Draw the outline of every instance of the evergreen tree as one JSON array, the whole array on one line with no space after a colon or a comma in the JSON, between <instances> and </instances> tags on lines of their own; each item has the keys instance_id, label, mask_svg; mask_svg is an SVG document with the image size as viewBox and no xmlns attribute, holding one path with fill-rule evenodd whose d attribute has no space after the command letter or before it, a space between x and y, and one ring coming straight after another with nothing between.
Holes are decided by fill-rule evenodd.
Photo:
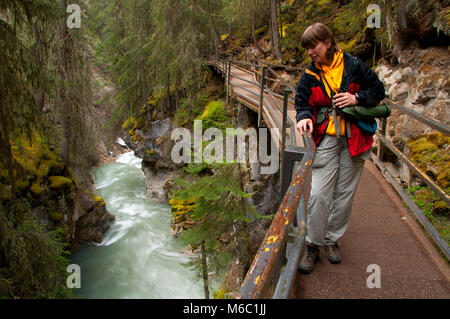
<instances>
[{"instance_id":1,"label":"evergreen tree","mask_svg":"<svg viewBox=\"0 0 450 319\"><path fill-rule=\"evenodd\" d=\"M193 225L183 232L179 238L194 249L200 248L201 253L189 264L202 275L205 287L209 286L207 272L213 270L219 273L224 270L229 269L229 264L232 256L238 256L240 262L247 266L251 263L252 254L248 240L249 236L246 224L263 217L256 213L254 207L250 206L245 199L251 195L243 192L243 175L239 164L222 164L211 167L215 174L200 177L193 183L189 184L183 180L176 181L181 187L174 196L174 200L191 201L195 202L194 209L185 212L187 220ZM225 240L228 236L231 240ZM205 298L209 297L205 293Z\"/></svg>"}]
</instances>

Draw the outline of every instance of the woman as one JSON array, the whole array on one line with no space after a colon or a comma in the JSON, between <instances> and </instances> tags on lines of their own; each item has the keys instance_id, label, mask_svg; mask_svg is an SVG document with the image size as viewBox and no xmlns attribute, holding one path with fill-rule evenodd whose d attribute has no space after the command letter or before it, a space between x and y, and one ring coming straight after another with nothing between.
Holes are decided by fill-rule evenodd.
<instances>
[{"instance_id":1,"label":"woman","mask_svg":"<svg viewBox=\"0 0 450 319\"><path fill-rule=\"evenodd\" d=\"M357 104L369 107L375 106L385 97L384 86L375 73L361 60L346 53L337 47L332 33L323 23L315 23L307 28L301 37L301 43L312 60L312 64L308 67L298 83L295 100L297 127L301 134L310 131L316 144L316 153L312 168L311 194L308 206L308 216L305 252L300 261L299 268L302 273L310 273L319 254L319 248L323 247L330 263L336 264L342 262L337 241L344 233L348 225L351 213L353 199L359 179L363 170L364 162L368 157L373 140L373 132L366 132L354 122L344 118L338 111L342 108Z\"/></svg>"}]
</instances>

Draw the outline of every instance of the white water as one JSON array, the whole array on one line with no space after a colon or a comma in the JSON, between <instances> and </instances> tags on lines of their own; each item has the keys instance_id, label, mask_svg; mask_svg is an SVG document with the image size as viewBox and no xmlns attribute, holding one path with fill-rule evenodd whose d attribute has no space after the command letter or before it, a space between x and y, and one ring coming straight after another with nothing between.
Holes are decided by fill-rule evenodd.
<instances>
[{"instance_id":1,"label":"white water","mask_svg":"<svg viewBox=\"0 0 450 319\"><path fill-rule=\"evenodd\" d=\"M142 160L134 156L133 152L129 152L118 157L117 162L103 166L95 171L96 194L104 199L108 211L117 217L108 231L104 235L103 243L86 245L71 256L72 263L80 265L81 271L81 288L75 292L85 298L163 298L167 299L178 298L187 298L192 299L203 298L203 292L202 283L194 272L181 264L187 262L189 258L181 253L183 246L175 239L170 237L170 227L171 213L169 205L157 203L147 198L145 192L145 177L140 167Z\"/></svg>"}]
</instances>

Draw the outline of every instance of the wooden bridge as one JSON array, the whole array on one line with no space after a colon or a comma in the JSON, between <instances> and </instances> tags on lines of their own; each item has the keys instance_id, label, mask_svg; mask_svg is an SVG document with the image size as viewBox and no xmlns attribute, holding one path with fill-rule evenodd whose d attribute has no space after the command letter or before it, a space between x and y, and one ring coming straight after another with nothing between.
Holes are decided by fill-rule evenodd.
<instances>
[{"instance_id":1,"label":"wooden bridge","mask_svg":"<svg viewBox=\"0 0 450 319\"><path fill-rule=\"evenodd\" d=\"M281 153L282 163L282 179L288 178L289 185L282 186L282 202L241 287L241 298L450 298L450 268L448 262L449 247L410 199L399 197L400 188L386 180L393 180L378 158L384 149L379 147L378 154L372 154L372 161L367 160L355 197L351 220L346 233L339 241L342 261L338 266L330 264L322 250L313 273L304 276L296 268L304 245L307 200L309 195L309 178L315 150L311 136L301 136L295 128L296 116L293 100L286 96L293 88L276 74L268 65L258 65L235 61L226 56L208 58L208 63L224 76L227 90L227 101L232 100L257 112L259 117L258 126L264 121ZM272 74L276 81L284 84L287 89L284 96L273 93L265 84L267 80L265 72ZM428 119L424 119L433 127L448 133L448 128ZM450 197L437 186L439 194L448 204ZM300 161L298 169L293 171L289 162ZM381 131L376 134L381 138L387 122L383 122ZM408 204L413 213L409 211L404 202ZM378 275L379 282L373 279Z\"/></svg>"}]
</instances>

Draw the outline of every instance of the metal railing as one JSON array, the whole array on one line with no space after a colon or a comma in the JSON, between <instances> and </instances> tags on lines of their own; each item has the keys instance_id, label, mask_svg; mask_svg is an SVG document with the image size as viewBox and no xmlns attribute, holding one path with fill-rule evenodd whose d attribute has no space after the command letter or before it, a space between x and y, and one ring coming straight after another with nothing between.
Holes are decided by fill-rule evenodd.
<instances>
[{"instance_id":1,"label":"metal railing","mask_svg":"<svg viewBox=\"0 0 450 319\"><path fill-rule=\"evenodd\" d=\"M304 147L299 147L295 137L295 125L287 115L288 102L294 101L287 96L295 90L284 80L279 77L268 65L257 65L245 62L232 60L228 55L216 56L216 65L225 77L227 103L233 96L230 85L231 79L235 78L252 85L259 90L256 92L234 83L233 87L242 89L259 98L258 119L258 125L261 126L263 112L275 119L277 128L281 128L281 195L283 199L247 274L241 286L240 297L244 299L269 297L276 298L288 298L297 273L297 266L304 243L306 234L306 217L305 194L311 172L311 166L315 153L315 144L310 134L302 135ZM279 105L275 96L281 97L273 92L265 85L266 78L266 72L274 75L285 87L283 99L283 106ZM255 82L231 74L231 66L236 67L240 65L239 69L253 73ZM286 145L286 129L290 129L290 142ZM281 122L273 108L278 109L282 115ZM264 96L266 92L268 96Z\"/></svg>"},{"instance_id":2,"label":"metal railing","mask_svg":"<svg viewBox=\"0 0 450 319\"><path fill-rule=\"evenodd\" d=\"M372 159L380 169L385 178L387 179L423 226L432 239L449 260L450 258L450 250L448 245L433 225L424 214L411 197L395 179L391 173L382 162L384 157L386 148L390 150L398 159L406 164L415 174L420 179L437 195L450 207L450 195L438 185L424 172L408 158L408 156L398 149L391 141L386 138L387 119L381 119L381 130L376 131L376 136L379 141L377 154L371 153ZM450 127L438 122L410 109L388 101L391 108L399 111L442 133L446 135L450 135Z\"/></svg>"}]
</instances>

